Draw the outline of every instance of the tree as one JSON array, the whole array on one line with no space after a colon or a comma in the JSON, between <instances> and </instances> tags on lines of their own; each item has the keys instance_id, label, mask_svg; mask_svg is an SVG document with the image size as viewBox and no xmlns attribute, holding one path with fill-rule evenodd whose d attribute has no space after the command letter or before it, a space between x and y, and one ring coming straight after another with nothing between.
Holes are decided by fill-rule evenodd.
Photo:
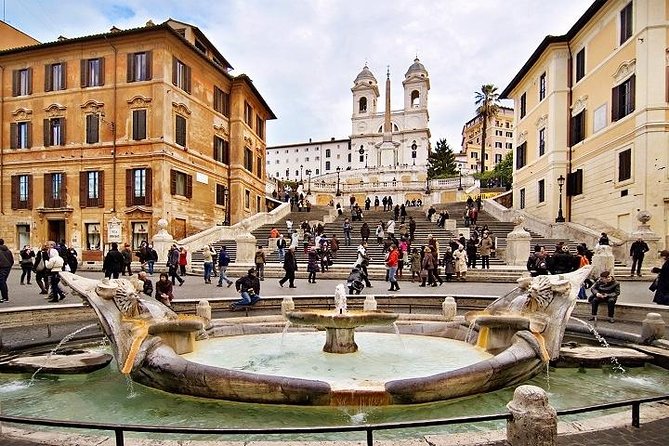
<instances>
[{"instance_id":1,"label":"tree","mask_svg":"<svg viewBox=\"0 0 669 446\"><path fill-rule=\"evenodd\" d=\"M481 91L475 93L475 104L477 107L477 114L481 117L482 121L481 152L481 167L480 172L485 174L485 146L488 121L494 118L498 114L499 108L499 95L495 86L491 84L487 84L481 86Z\"/></svg>"},{"instance_id":2,"label":"tree","mask_svg":"<svg viewBox=\"0 0 669 446\"><path fill-rule=\"evenodd\" d=\"M457 168L455 160L455 155L446 140L443 138L437 141L435 150L429 155L428 162L428 178L432 179L437 178L443 178L457 174Z\"/></svg>"},{"instance_id":3,"label":"tree","mask_svg":"<svg viewBox=\"0 0 669 446\"><path fill-rule=\"evenodd\" d=\"M481 181L482 188L487 184L493 183L500 187L505 187L512 184L513 168L513 154L510 150L504 157L500 163L495 166L493 170L489 170L485 172L476 174L475 177Z\"/></svg>"}]
</instances>

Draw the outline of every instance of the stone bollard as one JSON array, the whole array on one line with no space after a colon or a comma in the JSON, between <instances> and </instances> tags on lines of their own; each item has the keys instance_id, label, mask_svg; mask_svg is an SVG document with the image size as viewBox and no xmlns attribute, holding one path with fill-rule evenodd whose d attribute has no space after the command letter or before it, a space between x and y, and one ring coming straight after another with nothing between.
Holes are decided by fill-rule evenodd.
<instances>
[{"instance_id":1,"label":"stone bollard","mask_svg":"<svg viewBox=\"0 0 669 446\"><path fill-rule=\"evenodd\" d=\"M646 318L642 322L642 329L640 337L641 339L641 343L646 345L651 344L655 340L663 338L665 333L665 323L660 313L647 313Z\"/></svg>"},{"instance_id":2,"label":"stone bollard","mask_svg":"<svg viewBox=\"0 0 669 446\"><path fill-rule=\"evenodd\" d=\"M376 311L377 309L377 303L375 299L374 295L367 295L363 303L363 310L366 311Z\"/></svg>"},{"instance_id":3,"label":"stone bollard","mask_svg":"<svg viewBox=\"0 0 669 446\"><path fill-rule=\"evenodd\" d=\"M549 405L546 392L537 386L527 385L521 385L515 389L513 400L506 405L513 417L507 421L507 442L513 446L555 446L557 442L557 414L554 408Z\"/></svg>"},{"instance_id":4,"label":"stone bollard","mask_svg":"<svg viewBox=\"0 0 669 446\"><path fill-rule=\"evenodd\" d=\"M201 299L196 306L196 315L201 318L205 319L206 323L205 324L205 328L209 328L211 326L211 322L212 316L211 307L208 301L204 299Z\"/></svg>"},{"instance_id":5,"label":"stone bollard","mask_svg":"<svg viewBox=\"0 0 669 446\"><path fill-rule=\"evenodd\" d=\"M457 311L457 305L455 299L451 296L446 296L442 305L442 313L446 320L450 321L454 319L456 315Z\"/></svg>"},{"instance_id":6,"label":"stone bollard","mask_svg":"<svg viewBox=\"0 0 669 446\"><path fill-rule=\"evenodd\" d=\"M293 300L291 296L285 296L282 301L281 304L281 313L285 318L286 313L295 309L295 305Z\"/></svg>"}]
</instances>

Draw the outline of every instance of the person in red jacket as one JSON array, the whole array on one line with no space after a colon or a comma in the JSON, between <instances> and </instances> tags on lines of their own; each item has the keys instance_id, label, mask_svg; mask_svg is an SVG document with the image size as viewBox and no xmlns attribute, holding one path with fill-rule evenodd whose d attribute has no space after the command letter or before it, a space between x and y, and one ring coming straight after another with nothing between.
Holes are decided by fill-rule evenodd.
<instances>
[{"instance_id":1,"label":"person in red jacket","mask_svg":"<svg viewBox=\"0 0 669 446\"><path fill-rule=\"evenodd\" d=\"M400 290L397 280L395 275L398 268L399 258L399 251L395 245L391 244L389 248L390 250L387 258L386 265L388 269L388 278L390 282L390 289L387 291L396 291Z\"/></svg>"}]
</instances>

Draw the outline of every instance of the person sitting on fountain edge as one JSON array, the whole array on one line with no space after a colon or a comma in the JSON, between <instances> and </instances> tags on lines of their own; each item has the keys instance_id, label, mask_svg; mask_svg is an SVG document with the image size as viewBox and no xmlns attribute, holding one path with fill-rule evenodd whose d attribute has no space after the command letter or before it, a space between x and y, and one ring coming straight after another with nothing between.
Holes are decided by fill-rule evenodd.
<instances>
[{"instance_id":1,"label":"person sitting on fountain edge","mask_svg":"<svg viewBox=\"0 0 669 446\"><path fill-rule=\"evenodd\" d=\"M243 306L248 306L253 305L262 298L259 294L260 288L260 282L256 275L255 268L250 268L247 275L240 278L235 282L235 287L239 293L240 291L241 299L231 304L230 307L233 311L238 307Z\"/></svg>"},{"instance_id":2,"label":"person sitting on fountain edge","mask_svg":"<svg viewBox=\"0 0 669 446\"><path fill-rule=\"evenodd\" d=\"M599 303L606 303L608 307L608 319L611 324L615 322L614 316L615 304L620 294L620 285L614 278L608 270L601 273L599 278L591 288L592 295L589 300L592 306L592 315L589 320L592 321L597 319L597 314Z\"/></svg>"}]
</instances>

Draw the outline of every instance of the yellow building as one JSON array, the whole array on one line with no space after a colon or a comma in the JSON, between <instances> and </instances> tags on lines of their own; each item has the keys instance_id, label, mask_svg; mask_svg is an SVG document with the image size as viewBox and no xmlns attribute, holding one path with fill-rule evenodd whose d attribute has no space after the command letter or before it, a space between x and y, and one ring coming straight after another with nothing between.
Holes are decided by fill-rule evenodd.
<instances>
[{"instance_id":1,"label":"yellow building","mask_svg":"<svg viewBox=\"0 0 669 446\"><path fill-rule=\"evenodd\" d=\"M143 240L152 240L159 218L167 219L169 231L176 240L217 224L234 223L265 209L265 121L276 118L247 75L231 76L231 66L197 27L169 19L161 24L126 30L113 29L108 33L0 50L0 120L3 126L0 135L0 233L10 248L62 239L82 250L84 260L100 260L102 247L112 241L130 242L135 247Z\"/></svg>"},{"instance_id":2,"label":"yellow building","mask_svg":"<svg viewBox=\"0 0 669 446\"><path fill-rule=\"evenodd\" d=\"M485 171L494 169L496 165L500 163L506 154L513 149L513 127L514 113L512 108L504 107L500 107L497 116L489 120L486 130ZM481 144L483 121L481 115L478 114L463 126L462 132L461 151L460 158L465 169L469 172L476 172L480 171L481 149Z\"/></svg>"},{"instance_id":3,"label":"yellow building","mask_svg":"<svg viewBox=\"0 0 669 446\"><path fill-rule=\"evenodd\" d=\"M596 0L565 35L546 37L502 93L501 98L513 98L515 105L515 135L513 197L514 207L546 221L564 220L593 228L608 228L624 238L637 228L639 210L651 213L650 228L661 237L660 246L669 246L669 124L668 90L669 76L669 0ZM558 184L564 179L564 191Z\"/></svg>"}]
</instances>

